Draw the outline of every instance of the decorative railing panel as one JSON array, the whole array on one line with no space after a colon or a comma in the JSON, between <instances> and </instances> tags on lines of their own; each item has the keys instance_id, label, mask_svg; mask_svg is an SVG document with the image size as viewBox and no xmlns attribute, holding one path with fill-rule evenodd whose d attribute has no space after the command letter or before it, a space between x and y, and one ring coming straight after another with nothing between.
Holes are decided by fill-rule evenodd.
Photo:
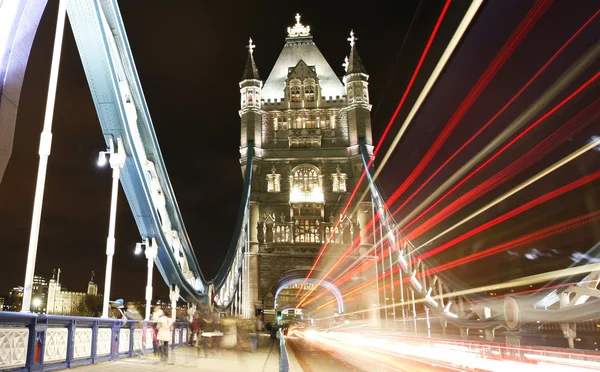
<instances>
[{"instance_id":1,"label":"decorative railing panel","mask_svg":"<svg viewBox=\"0 0 600 372\"><path fill-rule=\"evenodd\" d=\"M138 328L133 330L133 335L134 341L133 346L134 350L141 350L143 345L143 329ZM152 343L151 342L150 347L152 347Z\"/></svg>"},{"instance_id":2,"label":"decorative railing panel","mask_svg":"<svg viewBox=\"0 0 600 372\"><path fill-rule=\"evenodd\" d=\"M104 319L36 314L26 314L10 312L0 312L0 370L37 371L44 371L71 368L82 365L114 360L133 355L135 350L140 350L145 341L146 350L153 350L153 336L152 323L141 321L124 322L120 319ZM185 346L188 334L189 323L177 322L173 328L171 348L177 348ZM30 329L35 329L35 337L30 337ZM96 350L93 349L95 339ZM142 337L146 331L146 338Z\"/></svg>"},{"instance_id":3,"label":"decorative railing panel","mask_svg":"<svg viewBox=\"0 0 600 372\"><path fill-rule=\"evenodd\" d=\"M152 327L148 327L145 331L146 333L145 344L145 348L148 349L152 349L153 347L153 331Z\"/></svg>"},{"instance_id":4,"label":"decorative railing panel","mask_svg":"<svg viewBox=\"0 0 600 372\"><path fill-rule=\"evenodd\" d=\"M44 358L44 362L48 362L65 361L67 354L68 329L64 328L49 328L46 332L45 347Z\"/></svg>"},{"instance_id":5,"label":"decorative railing panel","mask_svg":"<svg viewBox=\"0 0 600 372\"><path fill-rule=\"evenodd\" d=\"M98 330L97 341L97 345L96 354L99 356L107 355L110 354L111 346L111 342L112 330L109 328L102 328Z\"/></svg>"},{"instance_id":6,"label":"decorative railing panel","mask_svg":"<svg viewBox=\"0 0 600 372\"><path fill-rule=\"evenodd\" d=\"M75 359L83 358L87 358L91 357L92 339L92 328L76 328L75 331L74 354Z\"/></svg>"},{"instance_id":7,"label":"decorative railing panel","mask_svg":"<svg viewBox=\"0 0 600 372\"><path fill-rule=\"evenodd\" d=\"M9 327L7 328L0 328L0 370L3 369L20 367L25 366L28 346L29 329Z\"/></svg>"},{"instance_id":8,"label":"decorative railing panel","mask_svg":"<svg viewBox=\"0 0 600 372\"><path fill-rule=\"evenodd\" d=\"M345 244L351 244L354 239L360 231L360 227L355 222L348 220L338 224L330 222L320 222L307 228L305 226L295 225L294 222L260 222L257 227L259 231L258 238L258 242L267 244L274 243L299 243L303 244L310 243L324 244L322 243Z\"/></svg>"},{"instance_id":9,"label":"decorative railing panel","mask_svg":"<svg viewBox=\"0 0 600 372\"><path fill-rule=\"evenodd\" d=\"M119 350L118 348L119 353L124 353L129 351L130 339L130 330L128 329L120 329L119 334Z\"/></svg>"}]
</instances>

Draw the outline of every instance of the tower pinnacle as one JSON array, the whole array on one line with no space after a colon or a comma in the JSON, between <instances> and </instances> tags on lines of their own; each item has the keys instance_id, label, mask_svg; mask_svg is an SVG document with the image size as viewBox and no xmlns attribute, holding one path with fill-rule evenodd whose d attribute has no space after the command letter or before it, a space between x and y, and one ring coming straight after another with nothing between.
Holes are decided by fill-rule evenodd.
<instances>
[{"instance_id":1,"label":"tower pinnacle","mask_svg":"<svg viewBox=\"0 0 600 372\"><path fill-rule=\"evenodd\" d=\"M248 50L248 57L246 65L243 73L242 80L261 80L255 62L253 58L253 50L257 47L253 43L252 38L249 38L249 43L246 47Z\"/></svg>"},{"instance_id":2,"label":"tower pinnacle","mask_svg":"<svg viewBox=\"0 0 600 372\"><path fill-rule=\"evenodd\" d=\"M288 36L289 38L300 37L310 36L310 26L305 26L301 23L300 22L301 17L299 13L297 13L295 17L296 21L296 23L293 27L289 27L287 28Z\"/></svg>"},{"instance_id":3,"label":"tower pinnacle","mask_svg":"<svg viewBox=\"0 0 600 372\"><path fill-rule=\"evenodd\" d=\"M252 54L253 54L253 50L256 46L254 45L251 36L249 39L249 45L247 45L248 50L249 48L249 53Z\"/></svg>"},{"instance_id":4,"label":"tower pinnacle","mask_svg":"<svg viewBox=\"0 0 600 372\"><path fill-rule=\"evenodd\" d=\"M357 73L361 73L366 74L366 71L358 54L355 41L359 39L355 37L353 30L350 30L350 37L346 39L350 42L351 49L350 56L348 63L345 67L346 67L346 73L348 74Z\"/></svg>"},{"instance_id":5,"label":"tower pinnacle","mask_svg":"<svg viewBox=\"0 0 600 372\"><path fill-rule=\"evenodd\" d=\"M350 33L350 37L346 39L350 42L351 49L353 46L354 48L355 40L357 40L359 39L355 37L354 34L353 30L351 30Z\"/></svg>"}]
</instances>

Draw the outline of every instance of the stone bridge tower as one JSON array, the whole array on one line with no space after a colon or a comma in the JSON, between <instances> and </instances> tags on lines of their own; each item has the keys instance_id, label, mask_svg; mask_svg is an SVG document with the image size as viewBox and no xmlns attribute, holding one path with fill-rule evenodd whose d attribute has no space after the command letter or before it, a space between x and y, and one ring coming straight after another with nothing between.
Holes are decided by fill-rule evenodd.
<instances>
[{"instance_id":1,"label":"stone bridge tower","mask_svg":"<svg viewBox=\"0 0 600 372\"><path fill-rule=\"evenodd\" d=\"M240 83L241 103L241 165L244 172L248 142L254 141L255 153L251 199L250 230L251 251L247 253L247 264L244 275L246 282L243 297L244 315L253 316L257 308L263 308L268 315L275 306L279 309L297 304L296 291L324 245L328 246L316 270L310 277L316 278L334 262L358 235L372 217L370 195L360 203L354 215L340 215L362 172L363 166L359 148L359 138L365 139L369 155L373 155L367 75L357 52L353 32L350 37L350 59L346 58L344 76L338 77L314 43L309 27L300 23L300 16L296 14L296 25L289 27L285 44L269 76L263 86L253 56L254 46L250 38L248 60ZM373 285L371 293L362 300L348 303L344 311L377 307L377 295ZM370 258L362 255L373 243L364 233L359 247L346 263ZM350 281L353 285L375 277L374 269L365 271ZM332 313L344 310L333 306L328 309ZM339 272L334 272L329 280L333 280ZM352 211L356 205L352 205L347 211Z\"/></svg>"}]
</instances>

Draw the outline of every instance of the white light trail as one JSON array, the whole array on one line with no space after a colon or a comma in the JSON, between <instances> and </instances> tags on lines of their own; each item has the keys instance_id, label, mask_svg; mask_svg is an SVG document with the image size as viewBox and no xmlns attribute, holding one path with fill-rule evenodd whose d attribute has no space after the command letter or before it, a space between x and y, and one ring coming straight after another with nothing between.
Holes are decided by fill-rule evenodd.
<instances>
[{"instance_id":1,"label":"white light trail","mask_svg":"<svg viewBox=\"0 0 600 372\"><path fill-rule=\"evenodd\" d=\"M400 223L400 226L403 226L452 185L462 178L467 172L486 157L502 143L512 137L519 129L536 115L545 107L549 104L584 71L590 66L600 53L600 41L598 41L564 73L532 104L525 110L514 120L497 136L479 152L473 156L455 172L441 185L428 195L426 199L408 213Z\"/></svg>"},{"instance_id":2,"label":"white light trail","mask_svg":"<svg viewBox=\"0 0 600 372\"><path fill-rule=\"evenodd\" d=\"M470 215L460 221L411 251L410 253L415 252L422 248L475 217L503 201L519 191L535 182L578 157L597 146L600 145L600 138L599 138L589 143L557 162L505 193L479 209Z\"/></svg>"},{"instance_id":3,"label":"white light trail","mask_svg":"<svg viewBox=\"0 0 600 372\"><path fill-rule=\"evenodd\" d=\"M397 134L383 158L380 165L369 183L373 183L377 178L392 154L412 120L420 108L445 66L475 16L484 0L473 0L471 4L460 23L433 71L419 95L411 110L405 119ZM369 188L366 188L356 205L355 210L350 214L353 215L358 207L369 191Z\"/></svg>"}]
</instances>

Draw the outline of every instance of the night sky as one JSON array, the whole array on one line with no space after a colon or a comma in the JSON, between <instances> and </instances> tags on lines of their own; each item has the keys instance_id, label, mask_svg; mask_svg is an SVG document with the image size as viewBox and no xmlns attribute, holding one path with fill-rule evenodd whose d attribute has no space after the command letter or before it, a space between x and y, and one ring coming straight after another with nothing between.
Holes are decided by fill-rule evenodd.
<instances>
[{"instance_id":1,"label":"night sky","mask_svg":"<svg viewBox=\"0 0 600 372\"><path fill-rule=\"evenodd\" d=\"M176 1L167 7L163 1L127 1L119 2L138 71L173 188L204 276L212 279L226 253L237 215L242 183L239 161L239 81L246 60L248 36L258 45L253 54L264 82L283 46L287 27L293 24L298 11L324 56L339 75L343 74L342 62L349 51L348 32L355 29L358 51L369 74L374 138L378 141L400 99L444 2L434 0L390 2L386 5L347 5L338 1L332 9L303 2L240 2L235 6L227 2ZM61 267L61 281L69 290L84 291L92 270L102 292L106 259L105 253L111 182L111 169L96 167L98 152L106 148L72 34L67 25L62 56L50 158L36 268L36 273L50 276L53 269ZM33 46L22 94L13 153L0 188L0 240L4 259L0 275L0 296L23 282L38 161L37 150L42 126L56 16L57 1L49 1ZM463 98L534 3L522 0L491 0L484 5L463 42L382 173L380 183L384 194L390 195L427 151ZM599 7L597 0L568 1L558 0L553 3L457 127L431 163L399 202L412 193L431 173L504 104ZM475 285L568 266L574 251L584 253L600 240L600 223L595 223L473 263L452 272L460 280ZM435 257L438 262L445 262L509 240L538 229L600 209L600 181L595 181L498 225ZM594 43L600 32L600 19L596 19L524 94L405 208L409 211L503 129ZM146 270L146 259L132 254L139 235L124 194L120 191L111 298L143 299ZM600 169L600 151L591 151L439 240L444 242L541 195ZM599 97L600 90L596 82L457 191L449 200L453 200L509 164ZM419 239L420 244L505 191L585 144L593 135L600 135L598 118L530 168L468 206ZM470 2L458 0L452 4L419 77L382 150L383 155ZM597 60L557 97L555 104L596 73L600 65ZM166 295L168 286L155 274L155 294ZM403 48L402 44L414 16L415 21Z\"/></svg>"}]
</instances>

